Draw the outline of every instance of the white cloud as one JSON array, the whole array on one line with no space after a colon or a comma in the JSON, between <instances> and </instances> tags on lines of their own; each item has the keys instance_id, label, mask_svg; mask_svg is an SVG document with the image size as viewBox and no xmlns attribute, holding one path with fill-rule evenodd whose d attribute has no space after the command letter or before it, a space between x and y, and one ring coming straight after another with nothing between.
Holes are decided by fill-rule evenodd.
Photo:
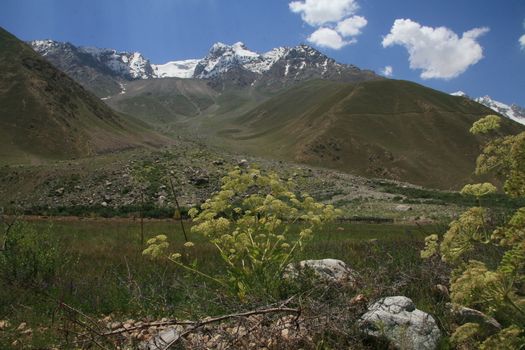
<instances>
[{"instance_id":1,"label":"white cloud","mask_svg":"<svg viewBox=\"0 0 525 350\"><path fill-rule=\"evenodd\" d=\"M302 20L312 26L319 26L327 23L340 21L342 19L355 13L359 7L355 0L301 0L299 1L293 1L289 3L289 7L292 12L301 14Z\"/></svg>"},{"instance_id":2,"label":"white cloud","mask_svg":"<svg viewBox=\"0 0 525 350\"><path fill-rule=\"evenodd\" d=\"M385 76L388 77L392 76L393 74L393 67L388 65L386 66L385 66L381 73Z\"/></svg>"},{"instance_id":3,"label":"white cloud","mask_svg":"<svg viewBox=\"0 0 525 350\"><path fill-rule=\"evenodd\" d=\"M338 32L330 28L323 27L318 29L308 37L308 41L318 46L325 47L333 49L339 49L347 45L354 43L356 39L345 40L340 36Z\"/></svg>"},{"instance_id":4,"label":"white cloud","mask_svg":"<svg viewBox=\"0 0 525 350\"><path fill-rule=\"evenodd\" d=\"M383 38L382 44L384 48L395 45L402 45L407 49L409 56L410 68L415 69L422 69L421 78L426 79L434 78L445 79L450 79L456 77L465 71L470 66L476 63L483 58L483 50L477 41L478 37L488 32L490 28L475 28L466 32L460 37L451 30L445 27L440 27L434 28L420 25L420 24L409 19L396 19L389 34Z\"/></svg>"},{"instance_id":5,"label":"white cloud","mask_svg":"<svg viewBox=\"0 0 525 350\"><path fill-rule=\"evenodd\" d=\"M525 50L525 34L523 35L519 38L519 42L522 50Z\"/></svg>"},{"instance_id":6,"label":"white cloud","mask_svg":"<svg viewBox=\"0 0 525 350\"><path fill-rule=\"evenodd\" d=\"M356 0L298 0L289 3L289 7L292 12L300 14L304 22L317 28L307 39L312 44L333 49L340 49L347 45L357 42L355 37L361 34L361 29L365 27L368 23L365 17L354 15L359 8Z\"/></svg>"},{"instance_id":7,"label":"white cloud","mask_svg":"<svg viewBox=\"0 0 525 350\"><path fill-rule=\"evenodd\" d=\"M364 17L360 16L353 16L338 22L336 29L341 35L346 37L351 36L356 36L361 34L361 29L367 25L368 21Z\"/></svg>"}]
</instances>

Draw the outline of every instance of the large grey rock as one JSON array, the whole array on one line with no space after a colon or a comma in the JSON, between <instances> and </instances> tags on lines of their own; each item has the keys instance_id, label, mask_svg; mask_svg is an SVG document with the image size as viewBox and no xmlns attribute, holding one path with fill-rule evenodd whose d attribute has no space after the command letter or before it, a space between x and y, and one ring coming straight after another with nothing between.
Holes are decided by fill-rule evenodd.
<instances>
[{"instance_id":1,"label":"large grey rock","mask_svg":"<svg viewBox=\"0 0 525 350\"><path fill-rule=\"evenodd\" d=\"M335 259L322 259L320 260L305 260L301 261L297 264L290 264L286 267L284 277L287 278L296 278L303 272L310 270L314 273L315 276L324 281L334 283L345 283L356 284L357 273L346 265L343 261Z\"/></svg>"},{"instance_id":2,"label":"large grey rock","mask_svg":"<svg viewBox=\"0 0 525 350\"><path fill-rule=\"evenodd\" d=\"M369 336L380 339L385 338L393 345L397 348L405 350L419 350L436 349L441 336L441 333L433 317L423 311L416 309L414 304L411 299L403 296L394 296L380 299L369 307L367 312L362 316L359 322L361 329Z\"/></svg>"}]
</instances>

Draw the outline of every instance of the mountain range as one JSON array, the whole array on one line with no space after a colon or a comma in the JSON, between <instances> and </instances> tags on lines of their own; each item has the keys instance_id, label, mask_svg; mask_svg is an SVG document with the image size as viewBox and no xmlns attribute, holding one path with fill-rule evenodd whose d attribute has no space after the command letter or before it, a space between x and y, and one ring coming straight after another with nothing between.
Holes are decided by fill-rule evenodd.
<instances>
[{"instance_id":1,"label":"mountain range","mask_svg":"<svg viewBox=\"0 0 525 350\"><path fill-rule=\"evenodd\" d=\"M166 144L162 136L147 127L173 136L189 138L228 152L257 155L271 159L297 162L372 177L388 178L436 188L455 189L475 179L472 170L484 138L467 133L474 120L495 112L476 101L443 93L412 82L385 78L351 65L339 63L309 46L301 45L289 48L277 48L261 54L251 51L242 42L231 45L215 43L204 58L170 62L159 65L153 64L139 52L130 53L113 50L77 46L50 40L34 41L26 45L11 37L10 55L1 65L15 71L24 71L29 82L39 79L47 95L38 97L39 107L26 112L19 102L33 97L35 90L20 90L18 95L3 94L2 109L25 124L18 134L35 149L49 150L49 154L63 150L76 150L62 156L81 156L131 147ZM501 134L517 133L525 128L511 119L504 119ZM6 76L1 81L6 87L25 78ZM58 123L51 123L54 110L64 110L65 114ZM18 51L39 64L24 66L24 57L16 57ZM38 75L43 64L47 75ZM97 110L94 120L87 111ZM85 103L93 108L76 108ZM99 132L93 132L93 126L100 125ZM77 82L60 73L57 67ZM111 146L103 140L115 141Z\"/></svg>"},{"instance_id":2,"label":"mountain range","mask_svg":"<svg viewBox=\"0 0 525 350\"><path fill-rule=\"evenodd\" d=\"M141 79L166 78L190 78L211 80L216 86L223 87L233 82L238 86L256 85L281 87L290 83L315 78L354 82L381 78L371 71L362 70L354 66L339 63L307 45L299 45L295 47L279 47L262 54L251 51L241 41L231 45L220 43L213 44L205 58L170 62L163 64L153 64L139 52L122 52L112 49L103 49L88 47L78 47L71 44L49 40L38 40L29 42L33 49L60 69L68 73L78 81L101 97L112 95L122 90L121 86L123 82Z\"/></svg>"},{"instance_id":3,"label":"mountain range","mask_svg":"<svg viewBox=\"0 0 525 350\"><path fill-rule=\"evenodd\" d=\"M493 99L489 96L485 96L476 98L472 98L462 91L458 91L450 94L456 96L458 96L470 99L475 101L485 106L502 115L519 123L525 125L525 108L519 106L515 104L509 105L502 102L497 101Z\"/></svg>"}]
</instances>

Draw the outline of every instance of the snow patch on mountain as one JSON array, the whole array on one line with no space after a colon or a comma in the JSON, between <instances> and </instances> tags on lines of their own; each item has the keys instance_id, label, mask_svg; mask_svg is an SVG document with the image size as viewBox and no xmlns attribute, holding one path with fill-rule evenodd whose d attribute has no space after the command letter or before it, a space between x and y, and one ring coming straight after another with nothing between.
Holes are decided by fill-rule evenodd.
<instances>
[{"instance_id":1,"label":"snow patch on mountain","mask_svg":"<svg viewBox=\"0 0 525 350\"><path fill-rule=\"evenodd\" d=\"M452 93L450 93L450 95L454 96L467 97L468 99L468 95L464 92L460 90Z\"/></svg>"},{"instance_id":2,"label":"snow patch on mountain","mask_svg":"<svg viewBox=\"0 0 525 350\"><path fill-rule=\"evenodd\" d=\"M200 61L200 59L188 59L190 60L172 61L168 62L164 64L152 65L155 77L160 78L172 77L183 78L192 78L194 74L195 68Z\"/></svg>"}]
</instances>

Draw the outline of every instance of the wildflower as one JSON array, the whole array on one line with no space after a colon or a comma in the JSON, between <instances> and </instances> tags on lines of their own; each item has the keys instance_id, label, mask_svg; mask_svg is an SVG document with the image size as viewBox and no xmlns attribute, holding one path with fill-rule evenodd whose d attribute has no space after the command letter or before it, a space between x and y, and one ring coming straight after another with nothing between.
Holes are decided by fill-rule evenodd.
<instances>
[{"instance_id":1,"label":"wildflower","mask_svg":"<svg viewBox=\"0 0 525 350\"><path fill-rule=\"evenodd\" d=\"M194 246L194 243L190 241L189 241L185 243L184 242L184 246L188 248L190 248Z\"/></svg>"}]
</instances>

